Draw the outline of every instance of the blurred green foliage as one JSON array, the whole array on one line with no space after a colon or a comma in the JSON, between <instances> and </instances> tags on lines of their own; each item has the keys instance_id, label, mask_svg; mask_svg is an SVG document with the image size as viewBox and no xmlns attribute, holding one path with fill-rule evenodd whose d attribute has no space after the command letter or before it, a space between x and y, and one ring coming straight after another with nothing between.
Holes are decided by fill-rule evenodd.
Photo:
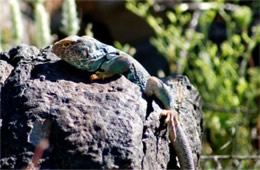
<instances>
[{"instance_id":1,"label":"blurred green foliage","mask_svg":"<svg viewBox=\"0 0 260 170\"><path fill-rule=\"evenodd\" d=\"M76 7L76 3L75 0L65 0L64 2L63 0L62 11L62 24L61 31L67 35L76 35L79 30L80 29L78 16Z\"/></svg>"},{"instance_id":2,"label":"blurred green foliage","mask_svg":"<svg viewBox=\"0 0 260 170\"><path fill-rule=\"evenodd\" d=\"M260 98L260 68L247 65L252 59L252 51L260 41L260 25L250 25L252 21L252 10L247 6L241 6L234 4L226 4L222 1L202 3L177 3L172 9L162 12L156 10L160 4L151 0L145 1L139 1L133 0L126 3L126 8L146 20L146 21L154 31L155 35L150 41L167 60L172 73L186 74L199 91L202 97L203 105L205 128L204 148L203 149L204 154L224 154L247 155L257 154L257 150L253 147L252 143L251 130L256 127L259 112L256 100ZM209 39L209 29L214 20L221 18L225 24L226 38L223 42L216 44ZM223 166L227 168L234 168L231 160L223 162ZM251 168L255 166L245 161L242 168ZM211 163L206 166L202 164L203 168L217 168Z\"/></svg>"},{"instance_id":3,"label":"blurred green foliage","mask_svg":"<svg viewBox=\"0 0 260 170\"><path fill-rule=\"evenodd\" d=\"M0 24L0 50L6 50L12 47L12 46L20 44L23 41L29 39L30 43L37 46L39 48L43 48L51 44L55 38L51 35L49 14L45 8L44 4L46 0L32 0L28 1L20 0L11 0L7 3L10 10L11 29L7 27L3 28ZM75 0L66 0L62 2L62 9L61 26L60 30L66 35L70 35L77 34L79 28L80 23L78 17ZM20 7L21 3L25 8L25 4L33 7L32 13L34 22L30 23L36 27L33 31L27 28L29 26L24 24L23 21L22 12ZM23 34L25 29L27 29L27 34Z\"/></svg>"},{"instance_id":4,"label":"blurred green foliage","mask_svg":"<svg viewBox=\"0 0 260 170\"><path fill-rule=\"evenodd\" d=\"M132 47L128 44L126 44L122 45L120 42L116 41L115 40L114 45L115 47L127 53L131 56L134 56L135 52L136 54L136 49Z\"/></svg>"},{"instance_id":5,"label":"blurred green foliage","mask_svg":"<svg viewBox=\"0 0 260 170\"><path fill-rule=\"evenodd\" d=\"M9 1L10 11L11 21L13 30L12 28L11 32L12 31L11 35L12 33L12 38L15 44L21 43L23 34L24 33L23 28L22 21L21 12L19 4L17 0L11 0L13 1Z\"/></svg>"},{"instance_id":6,"label":"blurred green foliage","mask_svg":"<svg viewBox=\"0 0 260 170\"><path fill-rule=\"evenodd\" d=\"M20 7L19 2L18 0L7 1L6 6L7 4L10 10L9 11L11 27L13 29L6 29L2 26L5 24L1 23L0 26L0 51L6 49L11 48L12 45L16 45L22 42L23 37L24 33L23 23L22 20L22 16Z\"/></svg>"},{"instance_id":7,"label":"blurred green foliage","mask_svg":"<svg viewBox=\"0 0 260 170\"><path fill-rule=\"evenodd\" d=\"M49 16L43 4L44 0L35 0L34 3L34 10L35 24L36 28L35 31L36 37L35 39L37 47L41 48L45 47L51 43L52 39L51 40L50 25Z\"/></svg>"}]
</instances>

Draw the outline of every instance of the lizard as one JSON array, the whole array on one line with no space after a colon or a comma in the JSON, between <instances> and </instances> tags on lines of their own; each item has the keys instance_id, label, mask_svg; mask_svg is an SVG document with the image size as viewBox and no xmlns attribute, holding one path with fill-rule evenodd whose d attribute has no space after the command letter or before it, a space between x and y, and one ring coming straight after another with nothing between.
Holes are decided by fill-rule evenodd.
<instances>
[{"instance_id":1,"label":"lizard","mask_svg":"<svg viewBox=\"0 0 260 170\"><path fill-rule=\"evenodd\" d=\"M141 64L131 56L109 45L103 43L90 36L82 36L72 35L53 44L52 49L53 53L60 58L70 64L77 68L91 73L90 78L91 82L98 80L103 80L119 74L123 74L130 81L138 85L146 97L156 97L162 104L164 108L160 114L160 116L165 116L165 122L169 130L169 138L176 152L180 165L181 169L195 169L193 159L192 152L186 136L182 128L178 122L178 113L174 106L173 97L170 95L168 86L158 78L151 76Z\"/></svg>"}]
</instances>

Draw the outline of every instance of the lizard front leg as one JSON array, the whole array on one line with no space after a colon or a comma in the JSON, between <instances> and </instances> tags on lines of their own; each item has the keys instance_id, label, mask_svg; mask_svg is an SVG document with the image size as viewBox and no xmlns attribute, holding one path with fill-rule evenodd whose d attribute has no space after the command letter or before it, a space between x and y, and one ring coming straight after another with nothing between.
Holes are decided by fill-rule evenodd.
<instances>
[{"instance_id":1,"label":"lizard front leg","mask_svg":"<svg viewBox=\"0 0 260 170\"><path fill-rule=\"evenodd\" d=\"M127 57L123 55L117 55L119 56L114 56L109 60L105 62L101 65L101 70L104 70L102 71L96 71L94 75L93 73L90 78L92 82L93 81L101 79L104 80L104 79L112 77L112 76L120 74L125 72L129 69L130 63Z\"/></svg>"},{"instance_id":2,"label":"lizard front leg","mask_svg":"<svg viewBox=\"0 0 260 170\"><path fill-rule=\"evenodd\" d=\"M147 84L145 90L145 94L148 96L154 96L161 101L163 105L165 110L159 115L162 116L166 116L165 123L167 123L169 130L169 137L174 148L179 159L180 163L182 169L194 169L194 165L192 153L191 148L188 142L188 140L179 123L178 122L178 113L174 110L173 109L172 98L169 92L167 85L162 82L162 81L155 77L150 77L147 82Z\"/></svg>"}]
</instances>

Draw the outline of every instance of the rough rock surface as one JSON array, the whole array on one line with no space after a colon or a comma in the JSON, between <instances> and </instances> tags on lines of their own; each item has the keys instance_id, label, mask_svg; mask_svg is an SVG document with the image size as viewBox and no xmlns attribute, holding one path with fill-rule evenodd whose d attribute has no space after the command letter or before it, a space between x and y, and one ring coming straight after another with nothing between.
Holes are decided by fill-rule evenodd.
<instances>
[{"instance_id":1,"label":"rough rock surface","mask_svg":"<svg viewBox=\"0 0 260 170\"><path fill-rule=\"evenodd\" d=\"M108 80L90 83L89 78L89 73L76 69L55 57L48 48L40 51L37 48L25 45L21 45L12 49L7 53L1 53L0 63L1 107L1 117L2 121L1 134L1 149L0 168L24 168L31 164L33 156L38 155L35 151L41 139L48 139L49 146L40 157L40 168L46 169L59 168L63 169L90 168L103 168L110 169L114 168L141 169L164 169L177 167L176 156L168 141L167 130L159 116L161 110L158 103L145 98L138 86L130 82L123 76L117 76ZM189 139L194 155L194 160L197 167L201 150L202 116L199 94L189 82L186 77L176 76L164 80L172 88L172 92L178 102L177 94L180 94L178 89L182 90L183 100L179 108L180 114L180 121Z\"/></svg>"}]
</instances>

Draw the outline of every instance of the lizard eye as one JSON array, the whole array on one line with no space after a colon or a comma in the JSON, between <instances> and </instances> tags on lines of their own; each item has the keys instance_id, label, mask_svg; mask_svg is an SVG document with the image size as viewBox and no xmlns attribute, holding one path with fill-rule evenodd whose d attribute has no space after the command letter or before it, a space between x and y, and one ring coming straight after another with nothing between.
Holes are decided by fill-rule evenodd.
<instances>
[{"instance_id":1,"label":"lizard eye","mask_svg":"<svg viewBox=\"0 0 260 170\"><path fill-rule=\"evenodd\" d=\"M64 42L66 43L62 44L62 47L67 48L72 44L68 42Z\"/></svg>"}]
</instances>

